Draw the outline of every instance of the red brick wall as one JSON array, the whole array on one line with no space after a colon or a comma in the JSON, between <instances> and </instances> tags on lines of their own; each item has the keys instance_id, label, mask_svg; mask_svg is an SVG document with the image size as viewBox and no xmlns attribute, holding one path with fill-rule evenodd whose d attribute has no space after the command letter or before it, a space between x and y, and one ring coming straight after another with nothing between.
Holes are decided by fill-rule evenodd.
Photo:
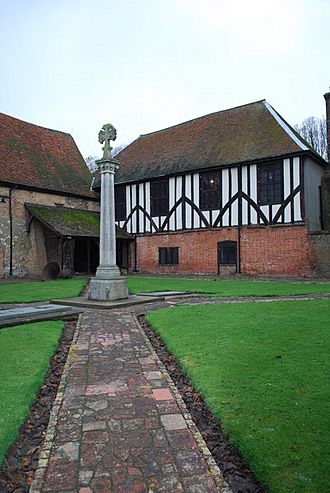
<instances>
[{"instance_id":1,"label":"red brick wall","mask_svg":"<svg viewBox=\"0 0 330 493\"><path fill-rule=\"evenodd\" d=\"M137 237L137 267L140 272L161 273L209 273L218 274L217 257L217 243L226 240L238 240L238 232L236 228L228 228L219 230L186 232L182 233L159 234ZM308 233L306 225L301 226L251 227L241 229L241 272L245 274L258 275L300 276L310 275L310 271L308 255ZM159 247L179 247L179 265L167 266L159 266L158 261L158 251Z\"/></svg>"},{"instance_id":2,"label":"red brick wall","mask_svg":"<svg viewBox=\"0 0 330 493\"><path fill-rule=\"evenodd\" d=\"M304 224L303 226L295 226L247 228L242 229L241 240L241 272L253 275L264 274L262 275L307 276L311 274L308 255L309 251L309 247L308 228Z\"/></svg>"}]
</instances>

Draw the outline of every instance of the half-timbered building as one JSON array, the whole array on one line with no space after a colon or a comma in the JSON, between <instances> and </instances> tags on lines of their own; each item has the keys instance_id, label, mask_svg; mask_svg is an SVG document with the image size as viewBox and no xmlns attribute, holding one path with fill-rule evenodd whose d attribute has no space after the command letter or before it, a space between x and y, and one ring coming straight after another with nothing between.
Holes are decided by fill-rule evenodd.
<instances>
[{"instance_id":1,"label":"half-timbered building","mask_svg":"<svg viewBox=\"0 0 330 493\"><path fill-rule=\"evenodd\" d=\"M254 275L310 275L313 269L309 247L309 233L321 229L320 191L321 177L327 164L294 130L266 100L261 101L214 113L162 130L141 136L116 156L121 164L116 176L116 220L118 225L136 238L135 247L131 268L136 271L155 273L208 273L221 275L235 272Z\"/></svg>"}]
</instances>

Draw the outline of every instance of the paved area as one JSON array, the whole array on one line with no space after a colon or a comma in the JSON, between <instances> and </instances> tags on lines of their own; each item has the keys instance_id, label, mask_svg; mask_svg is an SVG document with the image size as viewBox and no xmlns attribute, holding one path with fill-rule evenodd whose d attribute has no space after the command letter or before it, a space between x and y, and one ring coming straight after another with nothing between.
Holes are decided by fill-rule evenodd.
<instances>
[{"instance_id":1,"label":"paved area","mask_svg":"<svg viewBox=\"0 0 330 493\"><path fill-rule=\"evenodd\" d=\"M50 304L43 304L8 307L0 304L0 328L34 321L38 321L59 318L64 318L70 316L76 315L82 311L81 309L70 307L72 306L61 306L49 303Z\"/></svg>"},{"instance_id":2,"label":"paved area","mask_svg":"<svg viewBox=\"0 0 330 493\"><path fill-rule=\"evenodd\" d=\"M75 336L52 413L34 482L30 492L65 493L94 493L98 492L133 493L180 492L202 493L231 492L221 475L168 374L150 345L133 314L124 309L107 311L86 311L80 318Z\"/></svg>"}]
</instances>

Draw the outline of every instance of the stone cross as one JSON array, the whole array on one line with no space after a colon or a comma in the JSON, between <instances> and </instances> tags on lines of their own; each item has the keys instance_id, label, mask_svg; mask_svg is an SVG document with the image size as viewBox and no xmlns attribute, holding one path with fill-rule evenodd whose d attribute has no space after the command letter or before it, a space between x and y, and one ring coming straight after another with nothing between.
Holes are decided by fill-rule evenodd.
<instances>
[{"instance_id":1,"label":"stone cross","mask_svg":"<svg viewBox=\"0 0 330 493\"><path fill-rule=\"evenodd\" d=\"M93 300L112 301L129 297L125 279L120 275L120 271L116 264L116 236L115 213L114 179L115 171L119 168L119 164L111 155L111 150L110 141L116 139L116 130L110 123L103 125L98 135L99 143L104 144L103 151L103 157L95 162L100 170L101 186L100 217L100 264L97 269L95 278L91 278L88 298Z\"/></svg>"},{"instance_id":2,"label":"stone cross","mask_svg":"<svg viewBox=\"0 0 330 493\"><path fill-rule=\"evenodd\" d=\"M98 139L101 144L105 143L103 149L102 147L103 153L103 159L111 159L111 152L113 148L110 146L110 142L112 139L112 141L116 140L117 134L116 130L113 126L113 125L109 123L104 125L103 126L98 135Z\"/></svg>"}]
</instances>

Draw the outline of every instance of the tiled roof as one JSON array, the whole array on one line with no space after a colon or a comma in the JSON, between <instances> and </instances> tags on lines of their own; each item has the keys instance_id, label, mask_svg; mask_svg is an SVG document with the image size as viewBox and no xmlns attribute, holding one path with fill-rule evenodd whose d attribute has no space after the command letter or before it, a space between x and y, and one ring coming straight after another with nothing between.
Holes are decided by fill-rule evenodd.
<instances>
[{"instance_id":1,"label":"tiled roof","mask_svg":"<svg viewBox=\"0 0 330 493\"><path fill-rule=\"evenodd\" d=\"M90 191L91 175L71 135L66 133L41 127L0 113L0 180L21 185L33 186L38 188L81 195L89 197L95 196Z\"/></svg>"},{"instance_id":2,"label":"tiled roof","mask_svg":"<svg viewBox=\"0 0 330 493\"><path fill-rule=\"evenodd\" d=\"M120 164L120 168L116 174L116 183L140 180L187 171L270 158L307 150L313 152L308 145L281 117L264 99L253 103L214 113L155 132L141 136L122 151L116 157Z\"/></svg>"},{"instance_id":3,"label":"tiled roof","mask_svg":"<svg viewBox=\"0 0 330 493\"><path fill-rule=\"evenodd\" d=\"M58 235L65 237L99 237L99 230L100 216L98 212L89 211L55 206L42 206L31 204L27 204L27 209L33 216ZM130 239L133 237L117 226L116 227L116 238Z\"/></svg>"}]
</instances>

